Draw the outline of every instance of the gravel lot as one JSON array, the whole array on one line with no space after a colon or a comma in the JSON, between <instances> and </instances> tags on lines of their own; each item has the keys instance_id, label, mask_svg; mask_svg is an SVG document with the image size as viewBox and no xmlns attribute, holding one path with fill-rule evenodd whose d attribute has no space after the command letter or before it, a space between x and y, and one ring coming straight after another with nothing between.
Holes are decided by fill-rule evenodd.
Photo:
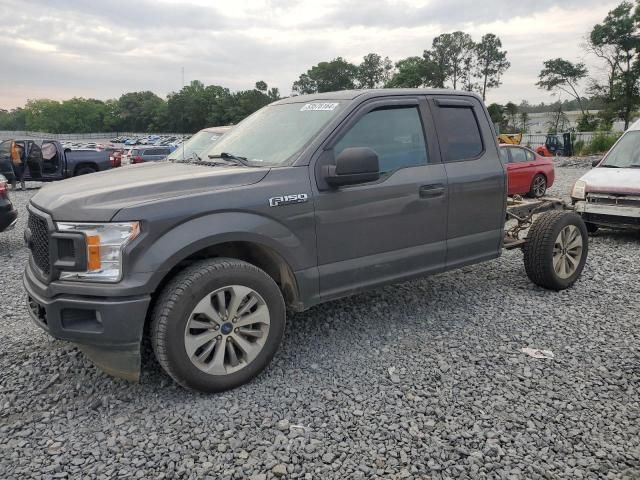
<instances>
[{"instance_id":1,"label":"gravel lot","mask_svg":"<svg viewBox=\"0 0 640 480\"><path fill-rule=\"evenodd\" d=\"M230 393L206 396L177 388L150 357L146 360L142 383L132 384L100 373L71 345L50 339L30 323L23 301L21 274L27 254L22 241L24 213L16 230L0 235L0 478L131 477L143 478L410 478L640 478L640 322L637 305L640 298L640 235L602 230L592 237L590 256L582 280L571 290L555 294L533 286L525 276L521 253L515 250L492 262L355 296L290 316L285 341L271 367L255 381ZM550 193L564 196L585 167L558 167L558 182ZM553 350L555 359L533 359L520 351L524 346ZM21 213L34 190L12 194Z\"/></svg>"}]
</instances>

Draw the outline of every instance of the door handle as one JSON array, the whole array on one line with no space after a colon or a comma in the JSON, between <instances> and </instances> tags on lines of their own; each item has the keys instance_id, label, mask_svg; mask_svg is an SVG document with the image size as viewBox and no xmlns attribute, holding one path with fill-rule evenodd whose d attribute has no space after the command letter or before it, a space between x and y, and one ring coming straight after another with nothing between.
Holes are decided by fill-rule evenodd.
<instances>
[{"instance_id":1,"label":"door handle","mask_svg":"<svg viewBox=\"0 0 640 480\"><path fill-rule=\"evenodd\" d=\"M445 191L444 185L440 184L435 184L431 185L424 185L419 188L419 194L421 198L433 198L443 196Z\"/></svg>"}]
</instances>

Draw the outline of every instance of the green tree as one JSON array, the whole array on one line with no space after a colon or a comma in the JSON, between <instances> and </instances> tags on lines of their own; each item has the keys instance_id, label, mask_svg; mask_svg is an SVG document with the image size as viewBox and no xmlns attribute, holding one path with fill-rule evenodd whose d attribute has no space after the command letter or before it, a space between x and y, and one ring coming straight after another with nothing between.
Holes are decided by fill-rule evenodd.
<instances>
[{"instance_id":1,"label":"green tree","mask_svg":"<svg viewBox=\"0 0 640 480\"><path fill-rule=\"evenodd\" d=\"M255 83L255 89L259 91L266 92L268 88L267 83L263 81L259 81Z\"/></svg>"},{"instance_id":2,"label":"green tree","mask_svg":"<svg viewBox=\"0 0 640 480\"><path fill-rule=\"evenodd\" d=\"M369 53L363 57L363 60L357 68L356 80L358 88L379 88L387 84L392 76L393 70L393 62L387 57L383 58L379 55L375 53Z\"/></svg>"},{"instance_id":3,"label":"green tree","mask_svg":"<svg viewBox=\"0 0 640 480\"><path fill-rule=\"evenodd\" d=\"M508 102L505 106L505 112L508 116L508 120L507 124L512 132L517 130L517 118L519 110L517 105L512 102Z\"/></svg>"},{"instance_id":4,"label":"green tree","mask_svg":"<svg viewBox=\"0 0 640 480\"><path fill-rule=\"evenodd\" d=\"M321 62L300 76L298 80L293 83L292 90L297 94L336 91L356 88L355 84L358 71L358 67L352 63L348 62L341 57L338 57L328 62Z\"/></svg>"},{"instance_id":5,"label":"green tree","mask_svg":"<svg viewBox=\"0 0 640 480\"><path fill-rule=\"evenodd\" d=\"M592 92L605 98L605 110L602 114L606 124L614 117L622 118L625 122L625 129L628 128L633 111L640 103L640 93L638 89L638 81L640 77L640 67L637 56L640 52L640 37L638 30L640 19L640 4L634 9L634 4L625 1L609 12L601 24L595 25L589 35L587 49L603 60L607 67L607 83L603 85L596 81L592 83Z\"/></svg>"},{"instance_id":6,"label":"green tree","mask_svg":"<svg viewBox=\"0 0 640 480\"><path fill-rule=\"evenodd\" d=\"M480 42L475 46L476 62L476 76L480 79L482 96L483 100L486 100L486 93L488 89L500 87L501 81L501 77L506 71L510 67L510 63L507 59L507 52L502 50L502 41L494 34L490 33L483 36Z\"/></svg>"},{"instance_id":7,"label":"green tree","mask_svg":"<svg viewBox=\"0 0 640 480\"><path fill-rule=\"evenodd\" d=\"M557 58L544 61L544 67L539 74L539 81L535 84L540 88L552 92L563 92L573 97L577 101L583 116L586 112L580 95L578 91L580 81L586 77L588 73L584 63L573 63L567 60L560 58Z\"/></svg>"},{"instance_id":8,"label":"green tree","mask_svg":"<svg viewBox=\"0 0 640 480\"><path fill-rule=\"evenodd\" d=\"M457 32L441 34L432 41L432 49L424 52L424 58L432 63L432 69L435 74L433 77L433 86L440 87L444 87L449 80L454 90L461 86L465 88L471 84L472 72L472 67L476 50L476 46L470 35L461 31L455 31Z\"/></svg>"},{"instance_id":9,"label":"green tree","mask_svg":"<svg viewBox=\"0 0 640 480\"><path fill-rule=\"evenodd\" d=\"M395 63L396 71L385 86L388 88L415 88L427 86L430 75L430 66L423 57L414 56L408 57Z\"/></svg>"},{"instance_id":10,"label":"green tree","mask_svg":"<svg viewBox=\"0 0 640 480\"><path fill-rule=\"evenodd\" d=\"M156 116L161 110L165 101L151 91L145 91L141 92L132 92L124 94L118 99L118 107L120 114L120 126L122 130L134 132L149 132Z\"/></svg>"},{"instance_id":11,"label":"green tree","mask_svg":"<svg viewBox=\"0 0 640 480\"><path fill-rule=\"evenodd\" d=\"M493 103L487 107L491 119L494 124L500 132L505 129L507 121L504 115L504 108L501 104Z\"/></svg>"}]
</instances>

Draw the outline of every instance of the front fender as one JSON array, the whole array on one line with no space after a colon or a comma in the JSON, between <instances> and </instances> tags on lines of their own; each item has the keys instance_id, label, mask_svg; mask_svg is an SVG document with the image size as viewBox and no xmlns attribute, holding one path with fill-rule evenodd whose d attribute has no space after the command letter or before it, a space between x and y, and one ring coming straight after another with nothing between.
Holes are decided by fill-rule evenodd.
<instances>
[{"instance_id":1,"label":"front fender","mask_svg":"<svg viewBox=\"0 0 640 480\"><path fill-rule=\"evenodd\" d=\"M228 242L250 242L270 248L279 254L294 272L311 267L315 258L313 251L315 243L294 233L282 223L263 215L233 211L229 211L194 218L175 226L156 238L152 238L154 232L149 232L146 237L135 242L129 258L133 260L125 274L151 273L150 284L154 291L167 273L186 258L206 248Z\"/></svg>"}]
</instances>

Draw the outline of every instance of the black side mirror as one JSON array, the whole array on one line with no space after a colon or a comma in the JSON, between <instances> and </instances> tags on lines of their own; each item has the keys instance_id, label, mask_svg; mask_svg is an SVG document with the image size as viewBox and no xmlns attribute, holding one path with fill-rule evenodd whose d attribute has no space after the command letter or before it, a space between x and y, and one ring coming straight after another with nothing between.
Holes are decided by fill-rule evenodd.
<instances>
[{"instance_id":1,"label":"black side mirror","mask_svg":"<svg viewBox=\"0 0 640 480\"><path fill-rule=\"evenodd\" d=\"M335 165L327 165L325 178L327 183L333 187L365 183L378 180L380 176L378 156L375 151L367 147L351 147L343 150L338 156L335 161Z\"/></svg>"},{"instance_id":2,"label":"black side mirror","mask_svg":"<svg viewBox=\"0 0 640 480\"><path fill-rule=\"evenodd\" d=\"M600 163L602 159L595 159L597 160L593 160L591 165L592 165L593 168L597 167Z\"/></svg>"}]
</instances>

